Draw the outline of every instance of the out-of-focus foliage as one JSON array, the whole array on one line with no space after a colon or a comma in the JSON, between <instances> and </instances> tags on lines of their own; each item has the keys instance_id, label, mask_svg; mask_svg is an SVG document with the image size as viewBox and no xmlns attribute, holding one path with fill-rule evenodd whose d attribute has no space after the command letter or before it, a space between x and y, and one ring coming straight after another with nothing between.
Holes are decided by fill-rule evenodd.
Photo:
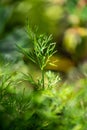
<instances>
[{"instance_id":1,"label":"out-of-focus foliage","mask_svg":"<svg viewBox=\"0 0 87 130\"><path fill-rule=\"evenodd\" d=\"M0 56L0 129L3 130L64 130L87 130L87 62L86 64L87 53L87 4L86 0L0 0L0 51L2 54ZM19 46L25 46L28 50L32 46L32 42L29 39L30 35L26 35L24 28L28 18L33 29L34 29L35 24L38 28L39 33L53 34L53 37L57 44L56 48L58 49L58 55L51 57L47 65L47 69L68 72L67 80L63 81L63 79L59 80L57 73L49 71L46 72L45 82L45 86L43 90L33 89L35 84L30 85L30 81L33 82L32 78L39 81L38 82L38 85L41 84L41 74L38 80L39 73L38 76L35 76L33 71L35 70L30 67L30 61L27 65L32 75L27 74L27 70L28 71L22 61L20 61L20 56L16 50L15 43L22 44ZM75 68L71 71L67 71L77 64L78 64L78 68ZM26 77L20 74L20 69L22 73L25 73ZM10 64L10 58L14 62ZM79 62L84 60L84 63L79 63ZM17 60L21 62L15 62L17 58ZM4 53L5 58L3 57Z\"/></svg>"},{"instance_id":2,"label":"out-of-focus foliage","mask_svg":"<svg viewBox=\"0 0 87 130\"><path fill-rule=\"evenodd\" d=\"M47 75L50 80L48 81L51 81L49 85L53 85L50 87L48 87L42 90L34 90L30 87L28 82L30 82L27 77L27 84L24 85L25 79L26 81L25 76L21 75L20 74L16 68L14 71L14 65L13 68L10 64L8 65L4 64L3 66L0 66L0 117L0 128L3 130L7 130L5 129L12 130L27 130L31 129L38 130L38 129L49 130L53 129L56 130L69 130L67 129L74 130L86 130L87 126L87 114L86 116L87 110L87 80L86 78L82 78L79 80L73 83L66 83L61 85L57 84L56 88L53 83L56 81L50 79L53 78L55 74L54 74L49 71Z\"/></svg>"}]
</instances>

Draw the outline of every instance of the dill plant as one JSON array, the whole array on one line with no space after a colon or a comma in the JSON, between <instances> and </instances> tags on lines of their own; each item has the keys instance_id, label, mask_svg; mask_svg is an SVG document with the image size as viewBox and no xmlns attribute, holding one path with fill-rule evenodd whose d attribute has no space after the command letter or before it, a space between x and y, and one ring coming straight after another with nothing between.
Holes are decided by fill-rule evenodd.
<instances>
[{"instance_id":1,"label":"dill plant","mask_svg":"<svg viewBox=\"0 0 87 130\"><path fill-rule=\"evenodd\" d=\"M59 77L50 71L46 72L45 71L46 64L48 63L50 58L56 51L54 51L55 47L55 43L53 43L51 42L52 38L52 35L48 36L47 36L44 34L40 35L36 35L36 31L35 33L28 27L28 33L31 43L32 41L33 47L29 51L19 46L18 47L21 52L30 60L34 63L40 68L42 77L36 81L34 79L31 74L25 74L24 77L20 77L19 71L18 73L15 73L14 68L12 69L11 65L9 65L10 70L9 68L8 72L5 71L5 68L7 69L9 67L7 67L3 68L3 72L5 72L0 75L1 76L0 83L0 120L2 123L0 126L2 130L8 129L9 130L14 129L12 130L17 130L40 129L50 129L54 124L52 120L55 119L57 119L56 112L53 111L54 108L56 103L56 96L54 96L52 89L48 89L52 87L53 86L54 87L56 85L59 78ZM28 80L35 88L35 90L42 90L40 91L33 91L29 89L26 94L27 86L26 88L26 84L23 90L21 87L19 92L19 87L17 86L23 86L20 82L26 81L24 80ZM48 81L48 82L46 85L45 80L45 76L47 77ZM48 88L47 90L44 88ZM54 78L53 79L53 80L50 79Z\"/></svg>"},{"instance_id":2,"label":"dill plant","mask_svg":"<svg viewBox=\"0 0 87 130\"><path fill-rule=\"evenodd\" d=\"M47 63L52 55L56 52L55 49L55 43L51 43L52 37L53 36L37 35L29 27L27 31L30 39L33 45L33 49L32 47L29 51L19 46L18 45L19 50L30 60L37 65L38 65L41 71L42 75L41 79L35 81L32 75L30 74L25 74L22 78L19 73L20 72L14 71L14 66L12 70L12 66L8 64L10 69L8 69L7 65L5 66L2 64L0 67L0 123L0 129L3 130L78 130L86 130L87 126L87 99L87 77L86 79L82 79L75 83L71 84L62 84L62 85L57 92L56 86L58 85L58 81L60 80L59 76L54 73L50 71L45 72L45 68ZM42 90L40 91L32 91L27 85L23 86L25 88L23 89L22 90L22 84L25 80L29 81L35 88L35 90ZM47 84L45 81L45 75L47 78ZM21 88L17 88L20 86Z\"/></svg>"},{"instance_id":3,"label":"dill plant","mask_svg":"<svg viewBox=\"0 0 87 130\"><path fill-rule=\"evenodd\" d=\"M15 71L13 66L16 66L12 64L12 65L9 63L5 63L3 62L0 66L0 129L2 130L6 130L6 129L10 130L14 129L12 130L26 130L27 124L26 126L27 121L26 120L27 116L26 116L28 112L30 113L28 109L29 109L30 105L30 94L27 94L25 91L26 91L24 86L22 85L21 85L22 79L22 75L18 72L17 72L16 68ZM19 86L21 86L21 90L19 87ZM20 89L20 91L18 90ZM26 93L26 95L24 94Z\"/></svg>"},{"instance_id":4,"label":"dill plant","mask_svg":"<svg viewBox=\"0 0 87 130\"><path fill-rule=\"evenodd\" d=\"M51 56L56 53L55 47L56 43L52 42L52 35L46 36L48 35L42 34L39 35L36 30L35 33L32 29L32 27L31 29L28 23L27 28L27 33L29 37L30 42L31 42L33 47L28 50L23 48L18 45L16 46L18 47L20 52L23 53L26 58L31 61L38 66L41 71L41 75L42 75L41 79L39 79L37 83L34 80L31 74L27 75L29 76L27 77L30 83L36 86L36 89L44 89L45 87L45 68L50 59ZM51 72L50 73L51 75ZM52 80L52 77L51 78Z\"/></svg>"}]
</instances>

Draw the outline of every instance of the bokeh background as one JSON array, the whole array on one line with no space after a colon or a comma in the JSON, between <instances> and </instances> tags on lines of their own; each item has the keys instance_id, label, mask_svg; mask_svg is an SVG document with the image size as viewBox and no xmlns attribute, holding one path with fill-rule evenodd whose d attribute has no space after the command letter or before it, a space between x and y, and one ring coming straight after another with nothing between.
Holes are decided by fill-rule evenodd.
<instances>
[{"instance_id":1,"label":"bokeh background","mask_svg":"<svg viewBox=\"0 0 87 130\"><path fill-rule=\"evenodd\" d=\"M34 28L34 26L38 26L39 33L46 33L47 35L52 34L54 42L56 42L56 49L58 50L56 56L52 57L51 61L52 61L53 64L57 59L56 66L47 66L48 69L50 69L63 72L65 73L73 67L82 66L84 63L86 67L87 66L86 62L87 56L87 1L85 0L14 0L0 0L0 52L6 59L11 60L17 61L20 59L20 55L17 53L15 45L16 43L21 45L21 46L29 48L31 45L26 34L26 25L28 21L30 25Z\"/></svg>"},{"instance_id":2,"label":"bokeh background","mask_svg":"<svg viewBox=\"0 0 87 130\"><path fill-rule=\"evenodd\" d=\"M0 0L0 129L3 130L64 130L87 130L87 0ZM46 69L51 71L47 71L49 75L49 83L47 86L47 80L45 76L45 80L46 88L40 91L34 87L40 87L42 83L41 78L41 73L39 69L36 65L30 62L25 56L20 53L17 47L17 44L27 50L32 47L32 45L29 39L29 35L27 33L27 24L29 24L32 29L39 28L37 33L41 34L44 33L47 35L53 34L53 42L56 42L56 47L57 53L50 58L51 64L47 64ZM37 84L32 84L35 82ZM54 85L56 81L56 86ZM58 76L58 79L55 77Z\"/></svg>"}]
</instances>

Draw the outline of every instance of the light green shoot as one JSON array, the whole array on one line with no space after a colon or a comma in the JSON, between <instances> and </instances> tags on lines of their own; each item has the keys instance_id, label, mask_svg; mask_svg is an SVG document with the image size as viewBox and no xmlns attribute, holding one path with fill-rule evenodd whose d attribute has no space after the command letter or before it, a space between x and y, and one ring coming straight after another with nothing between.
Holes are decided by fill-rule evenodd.
<instances>
[{"instance_id":1,"label":"light green shoot","mask_svg":"<svg viewBox=\"0 0 87 130\"><path fill-rule=\"evenodd\" d=\"M41 71L42 75L41 84L43 85L41 85L43 89L45 87L44 82L45 68L51 56L55 53L56 53L55 48L56 43L53 43L52 40L52 35L48 36L44 35L46 34L36 35L38 34L33 32L35 31L31 31L33 30L28 26L30 25L28 25L27 29L28 28L27 32L29 36L29 38L33 45L33 47L30 51L26 51L28 50L21 48L23 47L18 46L18 47L23 54L30 60L37 65L38 65Z\"/></svg>"}]
</instances>

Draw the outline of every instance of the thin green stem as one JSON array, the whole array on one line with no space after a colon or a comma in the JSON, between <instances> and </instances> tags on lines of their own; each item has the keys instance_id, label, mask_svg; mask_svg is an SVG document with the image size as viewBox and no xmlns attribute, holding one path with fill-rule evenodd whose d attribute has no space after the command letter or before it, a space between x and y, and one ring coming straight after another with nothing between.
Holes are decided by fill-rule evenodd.
<instances>
[{"instance_id":1,"label":"thin green stem","mask_svg":"<svg viewBox=\"0 0 87 130\"><path fill-rule=\"evenodd\" d=\"M44 70L42 70L42 86L43 90L45 86L44 79L44 73L45 75Z\"/></svg>"}]
</instances>

